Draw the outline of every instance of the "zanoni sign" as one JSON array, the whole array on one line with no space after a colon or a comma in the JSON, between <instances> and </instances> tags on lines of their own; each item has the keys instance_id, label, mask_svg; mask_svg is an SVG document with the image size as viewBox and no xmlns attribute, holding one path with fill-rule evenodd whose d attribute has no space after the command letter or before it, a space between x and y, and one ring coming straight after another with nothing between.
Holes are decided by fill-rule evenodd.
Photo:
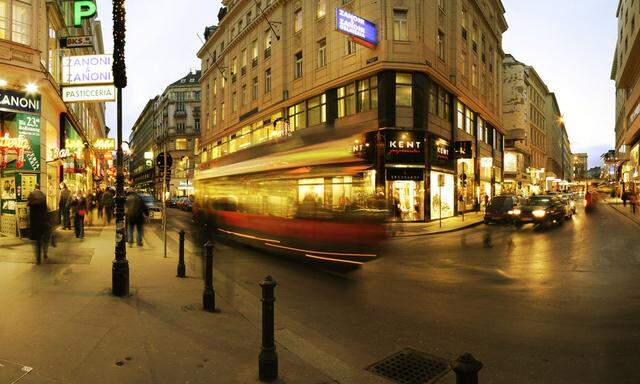
<instances>
[{"instance_id":1,"label":"zanoni sign","mask_svg":"<svg viewBox=\"0 0 640 384\"><path fill-rule=\"evenodd\" d=\"M0 90L0 110L23 112L36 114L40 114L41 108L41 98L39 94L29 94L8 90Z\"/></svg>"},{"instance_id":2,"label":"zanoni sign","mask_svg":"<svg viewBox=\"0 0 640 384\"><path fill-rule=\"evenodd\" d=\"M89 84L93 85L102 84L113 84L112 67L113 60L112 55L106 54L101 55L69 56L63 57L62 63L63 69L63 76L62 83L66 85L76 85Z\"/></svg>"}]
</instances>

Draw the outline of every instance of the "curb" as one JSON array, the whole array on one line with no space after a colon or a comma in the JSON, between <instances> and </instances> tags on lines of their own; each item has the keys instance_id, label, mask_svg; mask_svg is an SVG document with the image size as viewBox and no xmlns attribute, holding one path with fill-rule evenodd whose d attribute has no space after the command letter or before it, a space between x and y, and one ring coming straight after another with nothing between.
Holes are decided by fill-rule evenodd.
<instances>
[{"instance_id":1,"label":"curb","mask_svg":"<svg viewBox=\"0 0 640 384\"><path fill-rule=\"evenodd\" d=\"M459 227L452 229L433 232L419 233L412 234L396 235L391 235L388 237L393 238L411 237L424 236L428 236L433 235L444 234L463 230L478 226L484 223L484 221L480 221L478 222L472 223Z\"/></svg>"},{"instance_id":2,"label":"curb","mask_svg":"<svg viewBox=\"0 0 640 384\"><path fill-rule=\"evenodd\" d=\"M614 206L615 202L614 204L610 203L606 203L608 204L606 205L615 211L619 214L626 218L630 221L639 226L640 226L640 217L636 219L628 215L623 211Z\"/></svg>"}]
</instances>

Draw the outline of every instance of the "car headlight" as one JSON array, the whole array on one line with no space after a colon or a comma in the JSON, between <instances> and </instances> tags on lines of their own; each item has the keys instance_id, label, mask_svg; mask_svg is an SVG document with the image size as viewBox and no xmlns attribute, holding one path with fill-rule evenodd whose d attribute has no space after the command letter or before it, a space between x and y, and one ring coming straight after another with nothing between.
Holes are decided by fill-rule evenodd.
<instances>
[{"instance_id":1,"label":"car headlight","mask_svg":"<svg viewBox=\"0 0 640 384\"><path fill-rule=\"evenodd\" d=\"M532 213L534 217L538 218L542 218L543 217L546 215L546 211L544 210L534 210Z\"/></svg>"},{"instance_id":2,"label":"car headlight","mask_svg":"<svg viewBox=\"0 0 640 384\"><path fill-rule=\"evenodd\" d=\"M570 201L570 205L572 209L573 208L575 207L575 202L574 201Z\"/></svg>"},{"instance_id":3,"label":"car headlight","mask_svg":"<svg viewBox=\"0 0 640 384\"><path fill-rule=\"evenodd\" d=\"M516 215L516 216L521 214L521 210L519 209L516 209L508 211L509 215Z\"/></svg>"}]
</instances>

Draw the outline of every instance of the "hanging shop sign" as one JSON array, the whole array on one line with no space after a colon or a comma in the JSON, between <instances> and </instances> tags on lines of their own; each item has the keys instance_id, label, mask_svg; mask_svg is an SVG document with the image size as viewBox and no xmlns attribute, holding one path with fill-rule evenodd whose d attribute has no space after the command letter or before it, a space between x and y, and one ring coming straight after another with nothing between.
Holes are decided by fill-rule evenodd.
<instances>
[{"instance_id":1,"label":"hanging shop sign","mask_svg":"<svg viewBox=\"0 0 640 384\"><path fill-rule=\"evenodd\" d=\"M60 38L60 44L61 48L74 48L93 47L93 36L71 36L65 37Z\"/></svg>"},{"instance_id":2,"label":"hanging shop sign","mask_svg":"<svg viewBox=\"0 0 640 384\"><path fill-rule=\"evenodd\" d=\"M27 113L40 114L41 108L41 96L38 94L30 94L9 90L4 90L0 89L0 110L14 112L23 112Z\"/></svg>"},{"instance_id":3,"label":"hanging shop sign","mask_svg":"<svg viewBox=\"0 0 640 384\"><path fill-rule=\"evenodd\" d=\"M99 55L69 56L64 56L62 60L63 74L62 84L68 84L79 85L83 84L87 85L108 84L113 84L112 68L113 60L112 55L105 54Z\"/></svg>"},{"instance_id":4,"label":"hanging shop sign","mask_svg":"<svg viewBox=\"0 0 640 384\"><path fill-rule=\"evenodd\" d=\"M336 30L352 37L355 42L370 48L374 48L378 44L377 37L377 30L375 24L343 9L337 8L336 11Z\"/></svg>"},{"instance_id":5,"label":"hanging shop sign","mask_svg":"<svg viewBox=\"0 0 640 384\"><path fill-rule=\"evenodd\" d=\"M76 0L73 5L74 9L74 27L82 27L82 20L93 18L97 13L97 6L93 0Z\"/></svg>"},{"instance_id":6,"label":"hanging shop sign","mask_svg":"<svg viewBox=\"0 0 640 384\"><path fill-rule=\"evenodd\" d=\"M88 86L80 86L62 87L62 93L63 101L72 103L75 102L110 102L116 100L116 88L112 85L90 85Z\"/></svg>"},{"instance_id":7,"label":"hanging shop sign","mask_svg":"<svg viewBox=\"0 0 640 384\"><path fill-rule=\"evenodd\" d=\"M96 150L103 151L114 151L116 147L115 140L116 139L110 138L98 138L94 143L94 147Z\"/></svg>"},{"instance_id":8,"label":"hanging shop sign","mask_svg":"<svg viewBox=\"0 0 640 384\"><path fill-rule=\"evenodd\" d=\"M424 164L425 160L424 141L424 132L412 131L385 131L385 159L388 164Z\"/></svg>"},{"instance_id":9,"label":"hanging shop sign","mask_svg":"<svg viewBox=\"0 0 640 384\"><path fill-rule=\"evenodd\" d=\"M430 150L430 164L433 166L448 168L453 168L453 159L450 141L436 136L429 136Z\"/></svg>"},{"instance_id":10,"label":"hanging shop sign","mask_svg":"<svg viewBox=\"0 0 640 384\"><path fill-rule=\"evenodd\" d=\"M456 141L455 144L455 154L457 159L471 159L472 157L472 142L470 141Z\"/></svg>"}]
</instances>

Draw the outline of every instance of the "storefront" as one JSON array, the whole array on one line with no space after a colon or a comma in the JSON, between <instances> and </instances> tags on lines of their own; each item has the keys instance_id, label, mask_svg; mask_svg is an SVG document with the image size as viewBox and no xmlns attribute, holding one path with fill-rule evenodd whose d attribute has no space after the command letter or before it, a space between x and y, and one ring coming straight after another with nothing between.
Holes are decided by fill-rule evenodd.
<instances>
[{"instance_id":1,"label":"storefront","mask_svg":"<svg viewBox=\"0 0 640 384\"><path fill-rule=\"evenodd\" d=\"M485 202L493 196L492 191L492 185L494 182L493 178L494 174L493 159L492 157L480 157L480 183L478 191L478 200L480 204L481 209L485 209Z\"/></svg>"},{"instance_id":2,"label":"storefront","mask_svg":"<svg viewBox=\"0 0 640 384\"><path fill-rule=\"evenodd\" d=\"M31 94L3 89L0 93L0 182L2 186L0 220L0 231L4 234L12 236L24 236L28 230L28 221L27 198L40 181L41 165L41 147L40 143L41 131L41 98L39 94Z\"/></svg>"},{"instance_id":3,"label":"storefront","mask_svg":"<svg viewBox=\"0 0 640 384\"><path fill-rule=\"evenodd\" d=\"M392 215L392 220L407 222L425 220L425 137L424 132L401 130L384 130L385 183L387 199Z\"/></svg>"},{"instance_id":4,"label":"storefront","mask_svg":"<svg viewBox=\"0 0 640 384\"><path fill-rule=\"evenodd\" d=\"M429 167L430 171L429 176L430 214L430 219L435 220L454 216L456 208L454 171L453 162L453 153L451 141L445 139L434 135L429 135Z\"/></svg>"},{"instance_id":5,"label":"storefront","mask_svg":"<svg viewBox=\"0 0 640 384\"><path fill-rule=\"evenodd\" d=\"M474 210L476 181L475 174L475 169L472 150L472 141L458 141L455 146L456 156L456 163L457 183L458 181L457 189L458 199L457 197L458 212L464 212Z\"/></svg>"},{"instance_id":6,"label":"storefront","mask_svg":"<svg viewBox=\"0 0 640 384\"><path fill-rule=\"evenodd\" d=\"M61 161L63 170L63 181L71 193L86 193L93 190L93 178L92 165L94 161L94 156L89 149L89 145L83 137L78 132L67 117L63 117L64 143L62 150L59 151L59 160Z\"/></svg>"}]
</instances>

